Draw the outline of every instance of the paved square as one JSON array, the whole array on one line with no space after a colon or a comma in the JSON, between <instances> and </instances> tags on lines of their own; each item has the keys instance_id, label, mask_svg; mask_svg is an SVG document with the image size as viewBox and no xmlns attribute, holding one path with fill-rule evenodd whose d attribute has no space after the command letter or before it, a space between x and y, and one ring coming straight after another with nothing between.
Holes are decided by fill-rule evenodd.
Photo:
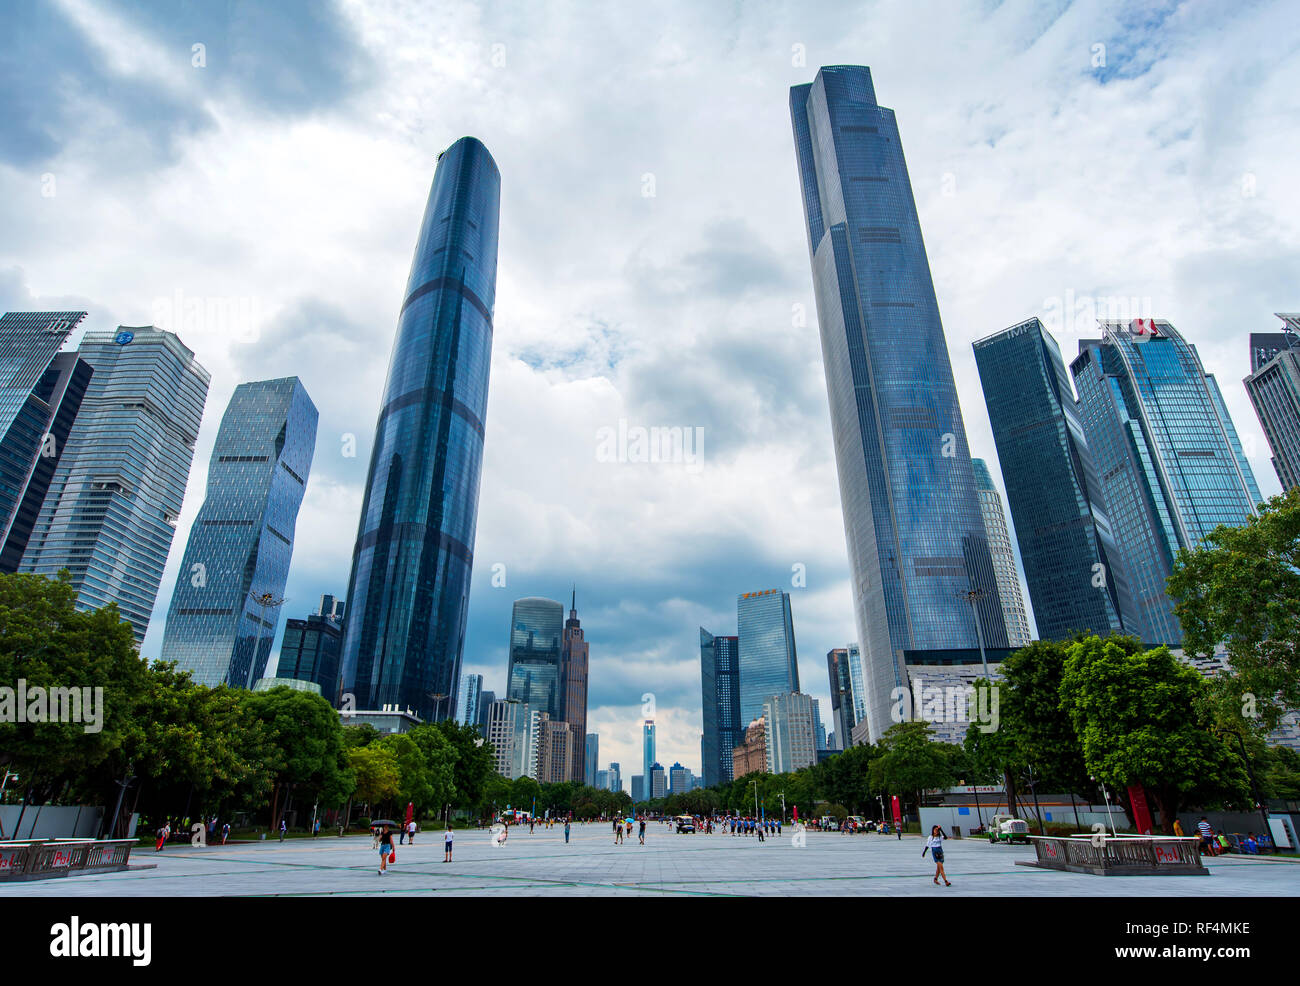
<instances>
[{"instance_id":1,"label":"paved square","mask_svg":"<svg viewBox=\"0 0 1300 986\"><path fill-rule=\"evenodd\" d=\"M397 863L381 878L369 837L301 839L203 848L180 846L156 854L147 848L133 852L132 861L158 867L119 873L0 885L0 896L309 896L350 895L551 896L736 895L787 896L828 895L873 896L1293 896L1300 893L1300 862L1263 858L1223 857L1206 861L1210 877L1103 877L1047 871L1013 865L1034 857L1030 847L993 846L973 838L946 844L946 864L952 888L932 884L933 867L918 838L807 832L805 847L794 847L790 829L765 841L726 834L677 835L651 822L645 847L638 845L635 833L624 845L615 845L608 824L573 825L570 845L564 843L562 828L513 828L505 847L494 847L486 830L458 830L454 863L444 865L441 832L423 832L414 846L397 846Z\"/></svg>"}]
</instances>

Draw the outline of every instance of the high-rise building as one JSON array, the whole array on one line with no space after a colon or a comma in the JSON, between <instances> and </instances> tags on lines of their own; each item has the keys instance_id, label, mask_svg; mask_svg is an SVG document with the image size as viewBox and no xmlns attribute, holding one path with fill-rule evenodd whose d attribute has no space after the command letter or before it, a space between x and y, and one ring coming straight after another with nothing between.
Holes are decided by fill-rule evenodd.
<instances>
[{"instance_id":1,"label":"high-rise building","mask_svg":"<svg viewBox=\"0 0 1300 986\"><path fill-rule=\"evenodd\" d=\"M767 749L767 770L775 774L792 772L816 764L817 752L813 700L809 695L797 693L771 695L764 703L765 738Z\"/></svg>"},{"instance_id":2,"label":"high-rise building","mask_svg":"<svg viewBox=\"0 0 1300 986\"><path fill-rule=\"evenodd\" d=\"M339 662L342 638L342 602L329 595L322 595L319 611L302 619L287 619L277 666L276 678L315 682L320 688L321 694L333 704L337 704L339 697Z\"/></svg>"},{"instance_id":3,"label":"high-rise building","mask_svg":"<svg viewBox=\"0 0 1300 986\"><path fill-rule=\"evenodd\" d=\"M755 772L767 772L769 769L766 719L758 718L749 723L745 731L743 741L733 751L733 767L735 778L739 778Z\"/></svg>"},{"instance_id":4,"label":"high-rise building","mask_svg":"<svg viewBox=\"0 0 1300 986\"><path fill-rule=\"evenodd\" d=\"M57 352L74 328L85 318L86 312L9 312L0 318L0 572L16 572L93 372L89 364L74 353Z\"/></svg>"},{"instance_id":5,"label":"high-rise building","mask_svg":"<svg viewBox=\"0 0 1300 986\"><path fill-rule=\"evenodd\" d=\"M526 702L535 709L546 712L552 719L562 719L563 699L561 675L563 620L563 608L559 602L537 597L528 597L514 601L512 610L507 687L507 697L512 700Z\"/></svg>"},{"instance_id":6,"label":"high-rise building","mask_svg":"<svg viewBox=\"0 0 1300 986\"><path fill-rule=\"evenodd\" d=\"M208 471L206 498L193 524L171 598L160 657L192 672L194 682L211 687L221 684L247 688L264 675L273 642L291 560L296 521L314 455L318 411L297 377L239 384L221 420Z\"/></svg>"},{"instance_id":7,"label":"high-rise building","mask_svg":"<svg viewBox=\"0 0 1300 986\"><path fill-rule=\"evenodd\" d=\"M473 558L488 387L496 277L500 178L495 162L480 141L466 136L440 154L399 316L368 474L348 591L349 611L344 642L344 686L360 704L376 707L391 703L413 708L427 721L453 717L459 681Z\"/></svg>"},{"instance_id":8,"label":"high-rise building","mask_svg":"<svg viewBox=\"0 0 1300 986\"><path fill-rule=\"evenodd\" d=\"M648 799L645 792L645 777L642 775L635 775L630 778L631 796L633 803L640 803Z\"/></svg>"},{"instance_id":9,"label":"high-rise building","mask_svg":"<svg viewBox=\"0 0 1300 986\"><path fill-rule=\"evenodd\" d=\"M847 648L836 648L827 652L827 661L832 713L832 730L839 748L843 748L854 727L857 723L855 698L853 690L853 680L849 659L849 652Z\"/></svg>"},{"instance_id":10,"label":"high-rise building","mask_svg":"<svg viewBox=\"0 0 1300 986\"><path fill-rule=\"evenodd\" d=\"M1300 485L1300 335L1300 313L1278 313L1288 331L1274 334L1251 334L1252 370L1244 383L1272 452L1272 462L1283 489L1288 490ZM1256 358L1271 354L1270 358L1256 365Z\"/></svg>"},{"instance_id":11,"label":"high-rise building","mask_svg":"<svg viewBox=\"0 0 1300 986\"><path fill-rule=\"evenodd\" d=\"M848 661L853 693L853 716L856 724L864 722L866 713L864 677L860 650L856 642L848 645ZM847 748L849 744L847 737L841 737L841 748Z\"/></svg>"},{"instance_id":12,"label":"high-rise building","mask_svg":"<svg viewBox=\"0 0 1300 986\"><path fill-rule=\"evenodd\" d=\"M461 680L460 693L457 704L457 722L463 725L479 725L480 698L483 690L483 676L479 674L463 674Z\"/></svg>"},{"instance_id":13,"label":"high-rise building","mask_svg":"<svg viewBox=\"0 0 1300 986\"><path fill-rule=\"evenodd\" d=\"M974 349L1038 633L1043 640L1066 640L1080 630L1103 634L1138 631L1137 615L1122 554L1117 545L1098 472L1081 423L1072 388L1058 344L1035 317L975 342Z\"/></svg>"},{"instance_id":14,"label":"high-rise building","mask_svg":"<svg viewBox=\"0 0 1300 986\"><path fill-rule=\"evenodd\" d=\"M1144 643L1180 646L1183 634L1164 586L1179 548L1193 548L1218 525L1242 525L1253 515L1261 497L1213 375L1205 373L1195 349L1166 320L1136 319L1131 321L1101 320L1102 340L1081 340L1079 356L1071 364L1084 431L1101 479L1106 505L1125 561Z\"/></svg>"},{"instance_id":15,"label":"high-rise building","mask_svg":"<svg viewBox=\"0 0 1300 986\"><path fill-rule=\"evenodd\" d=\"M621 766L618 762L611 762L608 767L609 785L609 790L617 792L622 791Z\"/></svg>"},{"instance_id":16,"label":"high-rise building","mask_svg":"<svg viewBox=\"0 0 1300 986\"><path fill-rule=\"evenodd\" d=\"M649 776L649 797L653 799L661 799L666 797L669 792L666 772L664 767L657 762L652 764Z\"/></svg>"},{"instance_id":17,"label":"high-rise building","mask_svg":"<svg viewBox=\"0 0 1300 986\"><path fill-rule=\"evenodd\" d=\"M703 730L701 745L703 785L712 786L732 780L732 751L743 739L740 717L739 637L733 636L716 636L700 627Z\"/></svg>"},{"instance_id":18,"label":"high-rise building","mask_svg":"<svg viewBox=\"0 0 1300 986\"><path fill-rule=\"evenodd\" d=\"M573 732L568 723L563 720L552 720L544 713L538 712L537 717L536 744L536 770L531 775L540 783L561 783L572 780Z\"/></svg>"},{"instance_id":19,"label":"high-rise building","mask_svg":"<svg viewBox=\"0 0 1300 986\"><path fill-rule=\"evenodd\" d=\"M485 733L489 706L497 700L495 692L490 690L485 690L480 693L478 705L478 712L477 723L481 733Z\"/></svg>"},{"instance_id":20,"label":"high-rise building","mask_svg":"<svg viewBox=\"0 0 1300 986\"><path fill-rule=\"evenodd\" d=\"M209 374L174 334L151 327L119 327L116 332L87 331L77 352L93 372L18 567L22 571L53 577L68 568L79 608L96 609L115 601L124 620L131 624L138 646L146 633L181 508L208 389Z\"/></svg>"},{"instance_id":21,"label":"high-rise building","mask_svg":"<svg viewBox=\"0 0 1300 986\"><path fill-rule=\"evenodd\" d=\"M749 722L762 715L762 703L773 694L799 691L798 665L789 594L777 588L763 591L740 594L737 601L738 631L740 659L740 709L739 722Z\"/></svg>"},{"instance_id":22,"label":"high-rise building","mask_svg":"<svg viewBox=\"0 0 1300 986\"><path fill-rule=\"evenodd\" d=\"M997 582L1009 647L1018 648L1028 645L1032 638L1016 565L1011 537L1001 497L984 460L973 457L972 462L990 553Z\"/></svg>"},{"instance_id":23,"label":"high-rise building","mask_svg":"<svg viewBox=\"0 0 1300 986\"><path fill-rule=\"evenodd\" d=\"M655 761L655 722L651 719L646 719L643 724L643 775L646 779L647 791L651 774L651 769Z\"/></svg>"},{"instance_id":24,"label":"high-rise building","mask_svg":"<svg viewBox=\"0 0 1300 986\"><path fill-rule=\"evenodd\" d=\"M604 769L597 769L594 774L594 779L591 786L593 786L600 790L610 790L609 771Z\"/></svg>"},{"instance_id":25,"label":"high-rise building","mask_svg":"<svg viewBox=\"0 0 1300 986\"><path fill-rule=\"evenodd\" d=\"M496 772L503 777L515 779L530 773L533 768L531 739L534 715L526 704L506 700L494 701L487 707L486 736L494 751Z\"/></svg>"},{"instance_id":26,"label":"high-rise building","mask_svg":"<svg viewBox=\"0 0 1300 986\"><path fill-rule=\"evenodd\" d=\"M562 632L560 673L561 677L562 717L569 724L573 734L571 744L573 752L571 781L584 784L588 775L588 758L585 751L589 657L589 647L576 612L576 587L573 592L570 611ZM594 771L594 760L589 767Z\"/></svg>"},{"instance_id":27,"label":"high-rise building","mask_svg":"<svg viewBox=\"0 0 1300 986\"><path fill-rule=\"evenodd\" d=\"M819 700L814 698L812 701L812 713L814 729L815 750L819 752L827 750L827 737L823 722L821 718L820 711Z\"/></svg>"},{"instance_id":28,"label":"high-rise building","mask_svg":"<svg viewBox=\"0 0 1300 986\"><path fill-rule=\"evenodd\" d=\"M586 786L600 787L596 780L597 768L599 757L599 738L597 733L587 733L585 737L585 766L583 782Z\"/></svg>"},{"instance_id":29,"label":"high-rise building","mask_svg":"<svg viewBox=\"0 0 1300 986\"><path fill-rule=\"evenodd\" d=\"M683 794L691 790L694 786L694 777L691 770L683 766L677 761L668 770L668 792L672 794Z\"/></svg>"},{"instance_id":30,"label":"high-rise building","mask_svg":"<svg viewBox=\"0 0 1300 986\"><path fill-rule=\"evenodd\" d=\"M873 741L889 727L892 689L905 686L905 664L921 651L947 661L979 662L978 627L964 595L975 590L986 647L1006 649L1006 635L955 384L894 112L877 104L870 71L862 66L822 67L813 83L792 87L790 105L808 237L850 565L856 624L863 653L866 717ZM749 645L741 631L742 655Z\"/></svg>"}]
</instances>

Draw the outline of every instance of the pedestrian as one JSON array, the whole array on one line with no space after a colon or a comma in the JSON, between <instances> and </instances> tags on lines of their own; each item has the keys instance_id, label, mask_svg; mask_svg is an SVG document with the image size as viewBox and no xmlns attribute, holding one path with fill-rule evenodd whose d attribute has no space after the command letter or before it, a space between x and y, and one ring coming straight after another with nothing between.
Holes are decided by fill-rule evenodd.
<instances>
[{"instance_id":1,"label":"pedestrian","mask_svg":"<svg viewBox=\"0 0 1300 986\"><path fill-rule=\"evenodd\" d=\"M622 844L623 840L624 826L622 820L616 819L614 823L615 844Z\"/></svg>"},{"instance_id":2,"label":"pedestrian","mask_svg":"<svg viewBox=\"0 0 1300 986\"><path fill-rule=\"evenodd\" d=\"M392 840L392 834L388 825L382 825L378 837L378 845L380 856L379 874L384 875L390 861L395 860L395 851Z\"/></svg>"},{"instance_id":3,"label":"pedestrian","mask_svg":"<svg viewBox=\"0 0 1300 986\"><path fill-rule=\"evenodd\" d=\"M1176 818L1173 824L1173 829L1175 837L1184 837L1185 833L1180 821Z\"/></svg>"},{"instance_id":4,"label":"pedestrian","mask_svg":"<svg viewBox=\"0 0 1300 986\"><path fill-rule=\"evenodd\" d=\"M414 839L417 829L417 824L413 818L407 825L408 842L412 845L414 844Z\"/></svg>"},{"instance_id":5,"label":"pedestrian","mask_svg":"<svg viewBox=\"0 0 1300 986\"><path fill-rule=\"evenodd\" d=\"M313 838L316 838L319 834L321 826L319 816L313 820Z\"/></svg>"},{"instance_id":6,"label":"pedestrian","mask_svg":"<svg viewBox=\"0 0 1300 986\"><path fill-rule=\"evenodd\" d=\"M644 816L641 817L639 825L639 843L644 846L645 842L646 822Z\"/></svg>"},{"instance_id":7,"label":"pedestrian","mask_svg":"<svg viewBox=\"0 0 1300 986\"><path fill-rule=\"evenodd\" d=\"M279 838L280 842L284 841L287 830L287 825L286 820L282 817L279 828Z\"/></svg>"},{"instance_id":8,"label":"pedestrian","mask_svg":"<svg viewBox=\"0 0 1300 986\"><path fill-rule=\"evenodd\" d=\"M936 865L935 875L933 881L937 886L941 877L945 886L952 886L946 876L944 865L944 858L943 841L945 837L940 825L934 824L932 828L930 835L927 839L922 855L929 851Z\"/></svg>"},{"instance_id":9,"label":"pedestrian","mask_svg":"<svg viewBox=\"0 0 1300 986\"><path fill-rule=\"evenodd\" d=\"M221 841L224 846L227 842L227 840L230 833L230 825L228 821L222 825L222 837Z\"/></svg>"},{"instance_id":10,"label":"pedestrian","mask_svg":"<svg viewBox=\"0 0 1300 986\"><path fill-rule=\"evenodd\" d=\"M570 822L566 819L564 826L564 835L565 843L568 844L570 836Z\"/></svg>"},{"instance_id":11,"label":"pedestrian","mask_svg":"<svg viewBox=\"0 0 1300 986\"><path fill-rule=\"evenodd\" d=\"M1208 850L1211 855L1217 855L1217 846L1214 839L1214 831L1207 818L1203 815L1197 825L1202 843L1203 847Z\"/></svg>"},{"instance_id":12,"label":"pedestrian","mask_svg":"<svg viewBox=\"0 0 1300 986\"><path fill-rule=\"evenodd\" d=\"M167 827L163 826L158 829L156 833L157 838L156 841L155 852L159 852L163 850L167 837Z\"/></svg>"},{"instance_id":13,"label":"pedestrian","mask_svg":"<svg viewBox=\"0 0 1300 986\"><path fill-rule=\"evenodd\" d=\"M453 826L450 820L448 820L444 838L445 838L445 855L444 862L451 863L452 859L454 836Z\"/></svg>"},{"instance_id":14,"label":"pedestrian","mask_svg":"<svg viewBox=\"0 0 1300 986\"><path fill-rule=\"evenodd\" d=\"M533 834L535 822L534 818L530 816L529 821L529 825L530 835Z\"/></svg>"}]
</instances>

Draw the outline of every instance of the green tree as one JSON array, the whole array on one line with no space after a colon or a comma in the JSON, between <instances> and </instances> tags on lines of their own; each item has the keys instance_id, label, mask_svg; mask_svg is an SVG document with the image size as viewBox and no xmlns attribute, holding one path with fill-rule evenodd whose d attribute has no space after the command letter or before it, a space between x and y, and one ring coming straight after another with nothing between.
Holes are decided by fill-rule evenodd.
<instances>
[{"instance_id":1,"label":"green tree","mask_svg":"<svg viewBox=\"0 0 1300 986\"><path fill-rule=\"evenodd\" d=\"M398 795L401 785L401 775L396 756L392 749L376 744L351 748L345 755L355 780L355 797L366 805L382 805Z\"/></svg>"},{"instance_id":2,"label":"green tree","mask_svg":"<svg viewBox=\"0 0 1300 986\"><path fill-rule=\"evenodd\" d=\"M922 720L898 723L890 727L881 740L882 754L872 763L871 770L874 785L881 791L913 795L916 805L921 805L924 791L952 786L956 780L952 773L950 755L940 748L945 745L930 739L931 726Z\"/></svg>"},{"instance_id":3,"label":"green tree","mask_svg":"<svg viewBox=\"0 0 1300 986\"><path fill-rule=\"evenodd\" d=\"M1080 739L1085 768L1120 794L1127 806L1126 787L1141 784L1152 796L1160 812L1162 829L1169 834L1180 807L1189 804L1249 803L1249 790L1242 762L1210 728L1203 698L1206 683L1198 672L1178 661L1164 646L1145 652L1134 638L1102 638L1093 636L1071 644L1060 687L1062 703Z\"/></svg>"},{"instance_id":4,"label":"green tree","mask_svg":"<svg viewBox=\"0 0 1300 986\"><path fill-rule=\"evenodd\" d=\"M1259 732L1270 732L1287 709L1300 708L1300 487L1274 497L1261 506L1260 512L1243 526L1215 528L1194 550L1180 550L1167 586L1184 632L1184 645L1189 653L1210 656L1218 644L1223 644L1231 664L1237 703Z\"/></svg>"},{"instance_id":5,"label":"green tree","mask_svg":"<svg viewBox=\"0 0 1300 986\"><path fill-rule=\"evenodd\" d=\"M347 767L341 726L337 712L319 695L282 686L262 692L249 693L247 700L253 715L265 729L267 755L265 759L271 786L270 816L272 828L277 828L293 794L339 805L353 789L355 781Z\"/></svg>"}]
</instances>

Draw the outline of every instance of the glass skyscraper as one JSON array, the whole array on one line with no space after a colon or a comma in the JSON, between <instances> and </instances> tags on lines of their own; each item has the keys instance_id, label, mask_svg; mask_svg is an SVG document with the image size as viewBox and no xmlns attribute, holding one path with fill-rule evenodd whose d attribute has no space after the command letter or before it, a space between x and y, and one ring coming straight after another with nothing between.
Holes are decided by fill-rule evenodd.
<instances>
[{"instance_id":1,"label":"glass skyscraper","mask_svg":"<svg viewBox=\"0 0 1300 986\"><path fill-rule=\"evenodd\" d=\"M454 716L470 587L488 390L496 278L500 177L494 160L479 140L465 136L440 155L403 300L379 416L353 559L343 657L344 688L363 709L393 704L412 709L426 721Z\"/></svg>"},{"instance_id":2,"label":"glass skyscraper","mask_svg":"<svg viewBox=\"0 0 1300 986\"><path fill-rule=\"evenodd\" d=\"M1084 431L1102 482L1106 505L1123 555L1135 600L1141 639L1150 644L1181 645L1183 635L1165 586L1178 549L1194 547L1219 524L1243 525L1254 513L1261 496L1213 376L1206 374L1195 351L1167 320L1136 319L1131 322L1102 320L1103 339L1080 341L1080 353L1071 365Z\"/></svg>"},{"instance_id":3,"label":"glass skyscraper","mask_svg":"<svg viewBox=\"0 0 1300 986\"><path fill-rule=\"evenodd\" d=\"M337 704L339 689L339 665L342 635L342 603L329 595L324 595L319 612L309 615L304 619L287 619L276 670L276 679L294 679L314 682L320 686L322 695L333 704Z\"/></svg>"},{"instance_id":4,"label":"glass skyscraper","mask_svg":"<svg viewBox=\"0 0 1300 986\"><path fill-rule=\"evenodd\" d=\"M856 716L853 689L853 677L849 662L848 649L836 648L827 653L828 676L830 688L832 715L832 728L838 749L846 749L850 744L850 736L857 721Z\"/></svg>"},{"instance_id":5,"label":"glass skyscraper","mask_svg":"<svg viewBox=\"0 0 1300 986\"><path fill-rule=\"evenodd\" d=\"M562 605L557 601L536 597L528 597L514 601L512 612L506 699L526 703L534 710L543 712L553 719L563 719L563 697L561 676L562 640L564 616Z\"/></svg>"},{"instance_id":6,"label":"glass skyscraper","mask_svg":"<svg viewBox=\"0 0 1300 986\"><path fill-rule=\"evenodd\" d=\"M1104 634L1140 630L1125 565L1106 508L1102 485L1085 435L1058 343L1035 317L975 342L974 349L1038 632L1043 640L1066 640L1079 630Z\"/></svg>"},{"instance_id":7,"label":"glass skyscraper","mask_svg":"<svg viewBox=\"0 0 1300 986\"><path fill-rule=\"evenodd\" d=\"M706 787L733 780L732 751L743 739L743 726L740 720L740 674L739 639L735 636L716 636L700 627L701 672L703 727L701 746L703 783Z\"/></svg>"},{"instance_id":8,"label":"glass skyscraper","mask_svg":"<svg viewBox=\"0 0 1300 986\"><path fill-rule=\"evenodd\" d=\"M1244 383L1272 452L1272 463L1283 489L1288 490L1300 485L1300 340L1295 333L1300 332L1300 313L1277 313L1290 331L1273 334L1251 334L1252 368Z\"/></svg>"},{"instance_id":9,"label":"glass skyscraper","mask_svg":"<svg viewBox=\"0 0 1300 986\"><path fill-rule=\"evenodd\" d=\"M643 772L644 796L649 797L651 773L652 769L655 764L655 721L646 719L643 724Z\"/></svg>"},{"instance_id":10,"label":"glass skyscraper","mask_svg":"<svg viewBox=\"0 0 1300 986\"><path fill-rule=\"evenodd\" d=\"M751 721L763 715L763 701L775 694L786 694L799 691L798 665L789 594L777 589L741 594L737 600L740 665L740 717L736 727L742 731Z\"/></svg>"},{"instance_id":11,"label":"glass skyscraper","mask_svg":"<svg viewBox=\"0 0 1300 986\"><path fill-rule=\"evenodd\" d=\"M0 572L16 571L93 372L76 354L58 351L76 325L84 319L86 312L9 312L0 318Z\"/></svg>"},{"instance_id":12,"label":"glass skyscraper","mask_svg":"<svg viewBox=\"0 0 1300 986\"><path fill-rule=\"evenodd\" d=\"M479 674L464 674L461 679L461 684L457 707L456 721L463 725L478 725L480 709L480 700L483 690L483 676Z\"/></svg>"},{"instance_id":13,"label":"glass skyscraper","mask_svg":"<svg viewBox=\"0 0 1300 986\"><path fill-rule=\"evenodd\" d=\"M921 652L945 652L945 660L979 661L977 627L971 608L958 594L980 589L979 614L987 647L1006 648L1006 634L955 385L894 112L877 104L869 68L858 66L822 67L813 83L792 88L790 100L847 541L856 622L863 652L868 728L874 741L890 726L891 690L905 686L905 665Z\"/></svg>"},{"instance_id":14,"label":"glass skyscraper","mask_svg":"<svg viewBox=\"0 0 1300 986\"><path fill-rule=\"evenodd\" d=\"M69 569L81 609L94 609L115 601L139 644L145 636L183 500L209 384L209 374L175 335L152 327L119 327L117 331L86 332L77 353L94 371L19 565L19 570L54 577L65 568Z\"/></svg>"},{"instance_id":15,"label":"glass skyscraper","mask_svg":"<svg viewBox=\"0 0 1300 986\"><path fill-rule=\"evenodd\" d=\"M206 498L192 526L170 604L160 657L191 671L195 683L249 688L264 675L276 630L292 555L294 532L314 453L319 412L297 377L242 383L234 391L219 428L208 471Z\"/></svg>"},{"instance_id":16,"label":"glass skyscraper","mask_svg":"<svg viewBox=\"0 0 1300 986\"><path fill-rule=\"evenodd\" d=\"M995 573L1010 649L1026 646L1032 639L1014 556L1014 551L1002 500L984 460L975 457L972 461L991 556Z\"/></svg>"}]
</instances>

